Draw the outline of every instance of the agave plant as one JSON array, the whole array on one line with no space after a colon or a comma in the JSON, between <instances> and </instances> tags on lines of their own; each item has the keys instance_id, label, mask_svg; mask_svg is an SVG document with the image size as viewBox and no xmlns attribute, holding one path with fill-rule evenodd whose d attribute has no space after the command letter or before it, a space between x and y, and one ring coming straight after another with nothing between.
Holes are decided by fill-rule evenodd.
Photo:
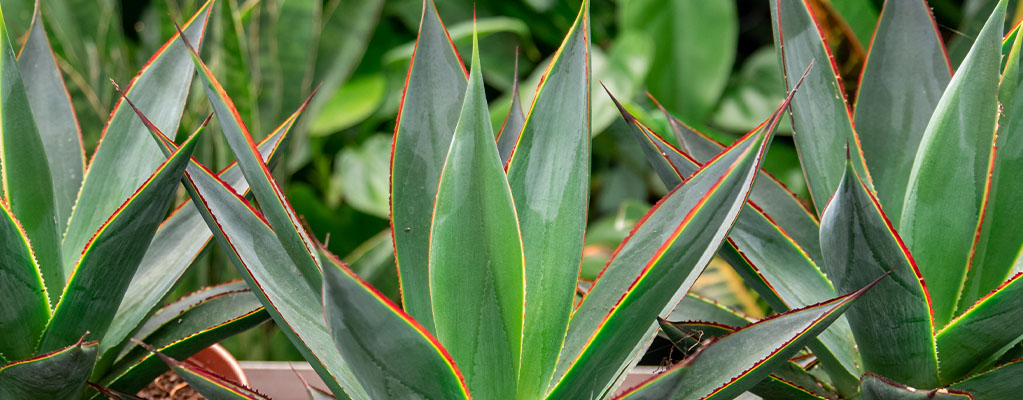
<instances>
[{"instance_id":1,"label":"agave plant","mask_svg":"<svg viewBox=\"0 0 1023 400\"><path fill-rule=\"evenodd\" d=\"M848 325L841 321L830 328L834 341L821 334L819 346L810 346L824 374L817 374L825 383L803 384L811 398L913 399L918 398L1004 399L1018 397L1022 332L1019 258L1023 236L1016 227L1020 189L1016 173L1021 155L1021 102L1014 98L1021 83L1019 26L1002 37L1006 1L998 3L960 68L953 75L929 8L924 1L887 1L881 15L858 88L855 107L849 111L836 70L825 67L811 71L790 105L795 139L817 214L800 207L799 201L768 176L759 180L720 253L775 310L780 312L857 287L889 269L893 271L846 313ZM622 109L662 180L671 187L724 147L669 116L671 127L684 150L677 150ZM790 74L809 60L829 60L830 53L804 0L777 0L772 1L776 37L783 68ZM718 309L713 314L677 315L682 321L662 323L665 334L682 344L694 345L688 336L697 331L713 336L734 331L745 319ZM677 372L673 369L655 379L660 381Z\"/></svg>"},{"instance_id":2,"label":"agave plant","mask_svg":"<svg viewBox=\"0 0 1023 400\"><path fill-rule=\"evenodd\" d=\"M76 398L100 395L86 388L86 383L105 393L138 391L166 369L163 363L128 340L136 337L182 359L231 335L266 321L270 318L242 281L208 288L187 295L163 308L159 307L180 277L212 237L196 208L187 202L168 215L178 184L199 137L200 128L174 153L164 158L130 108L117 106L109 118L99 147L87 165L75 116L37 9L31 29L17 58L0 16L0 60L2 96L0 132L3 196L0 206L0 239L3 243L0 288L0 399ZM128 89L167 129L176 130L194 72L182 41L175 34L134 79ZM294 121L292 117L259 147L267 162L273 163L279 145ZM184 35L200 43L210 8L209 2L185 24ZM243 192L248 187L235 165L218 175Z\"/></svg>"},{"instance_id":3,"label":"agave plant","mask_svg":"<svg viewBox=\"0 0 1023 400\"><path fill-rule=\"evenodd\" d=\"M420 30L395 131L391 168L392 224L403 305L399 307L370 287L308 234L259 155L253 139L226 92L185 38L198 74L226 138L251 189L258 208L194 159L184 170L185 187L211 229L263 305L337 398L519 398L524 399L611 398L657 332L657 316L667 317L717 250L743 205L787 102L764 124L715 156L649 211L581 300L577 299L589 180L589 59L588 2L584 2L521 123L510 117L496 136L491 128L475 40L469 69L465 69L431 1L424 1ZM633 392L632 396L732 397L757 384L820 333L872 285L753 324L703 351L690 365L693 374L669 385L653 385ZM216 384L216 377L185 374L210 396L225 398L261 398L256 392ZM136 111L166 155L182 149L140 110ZM499 141L513 141L506 162L497 148Z\"/></svg>"}]
</instances>

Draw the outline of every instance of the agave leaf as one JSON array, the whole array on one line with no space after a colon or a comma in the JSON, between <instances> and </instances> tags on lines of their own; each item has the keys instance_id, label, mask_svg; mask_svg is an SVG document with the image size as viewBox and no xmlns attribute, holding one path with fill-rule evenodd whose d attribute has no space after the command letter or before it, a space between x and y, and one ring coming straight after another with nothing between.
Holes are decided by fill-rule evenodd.
<instances>
[{"instance_id":1,"label":"agave leaf","mask_svg":"<svg viewBox=\"0 0 1023 400\"><path fill-rule=\"evenodd\" d=\"M575 289L580 267L588 204L590 153L590 49L589 1L584 1L574 22L546 71L506 168L521 231L526 270L526 307L522 341L523 355L519 372L519 397L541 397L550 381L561 350L558 344L563 342L573 306Z\"/></svg>"},{"instance_id":2,"label":"agave leaf","mask_svg":"<svg viewBox=\"0 0 1023 400\"><path fill-rule=\"evenodd\" d=\"M91 382L87 382L87 385L92 389L109 400L145 400L141 398L127 393L101 386Z\"/></svg>"},{"instance_id":3,"label":"agave leaf","mask_svg":"<svg viewBox=\"0 0 1023 400\"><path fill-rule=\"evenodd\" d=\"M684 184L675 188L654 207L620 247L573 315L568 334L555 377L563 377L555 382L549 397L556 399L597 393L601 388L594 385L611 379L633 343L640 342L650 323L659 315L667 315L691 285L717 249L745 201L765 151L779 119L777 114L770 125L759 131L751 132L702 168Z\"/></svg>"},{"instance_id":4,"label":"agave leaf","mask_svg":"<svg viewBox=\"0 0 1023 400\"><path fill-rule=\"evenodd\" d=\"M767 215L799 245L815 263L819 264L821 260L819 241L819 223L814 215L800 199L775 177L762 169L750 194L750 200L758 205L761 212ZM707 162L723 150L726 146L685 124L672 116L651 97L668 120L671 128L681 144L686 155L700 164ZM685 163L677 164L685 177L698 168L695 166L690 169ZM664 143L663 139L657 139L659 143ZM670 158L672 152L667 152Z\"/></svg>"},{"instance_id":5,"label":"agave leaf","mask_svg":"<svg viewBox=\"0 0 1023 400\"><path fill-rule=\"evenodd\" d=\"M974 397L968 393L960 390L938 389L926 390L916 389L893 381L881 376L869 372L863 375L861 383L862 399L867 400L956 400L974 399Z\"/></svg>"},{"instance_id":6,"label":"agave leaf","mask_svg":"<svg viewBox=\"0 0 1023 400\"><path fill-rule=\"evenodd\" d=\"M215 343L267 321L270 317L243 281L205 289L187 296L167 306L148 320L135 337L150 344L163 353L175 358L185 359ZM128 347L101 382L104 386L128 392L136 393L167 369L153 354L138 346Z\"/></svg>"},{"instance_id":7,"label":"agave leaf","mask_svg":"<svg viewBox=\"0 0 1023 400\"><path fill-rule=\"evenodd\" d=\"M523 259L523 244L519 231L515 204L503 170L489 119L476 41L474 35L472 65L465 99L438 185L430 240L429 283L438 340L449 350L455 362L462 366L471 392L480 398L499 398L515 391L522 342L526 271Z\"/></svg>"},{"instance_id":8,"label":"agave leaf","mask_svg":"<svg viewBox=\"0 0 1023 400\"><path fill-rule=\"evenodd\" d=\"M312 251L312 243L302 227L293 209L260 156L256 143L238 114L233 102L227 95L223 88L200 58L197 52L188 39L184 37L184 43L189 50L212 106L228 143L237 159L239 167L250 186L253 194L261 209L282 244L312 290L319 288L321 284L321 273L316 255Z\"/></svg>"},{"instance_id":9,"label":"agave leaf","mask_svg":"<svg viewBox=\"0 0 1023 400\"><path fill-rule=\"evenodd\" d=\"M525 116L523 112L519 91L518 62L519 56L517 47L513 72L513 81L511 91L512 95L510 108L497 136L498 149L501 156L502 163L507 163L518 141L522 129L525 123Z\"/></svg>"},{"instance_id":10,"label":"agave leaf","mask_svg":"<svg viewBox=\"0 0 1023 400\"><path fill-rule=\"evenodd\" d=\"M432 210L442 169L459 116L459 112L466 89L468 74L448 37L432 0L424 0L422 18L396 123L391 163L391 224L404 309L431 332L435 332L430 295L428 269Z\"/></svg>"},{"instance_id":11,"label":"agave leaf","mask_svg":"<svg viewBox=\"0 0 1023 400\"><path fill-rule=\"evenodd\" d=\"M0 398L9 399L75 399L79 397L91 372L96 358L98 343L94 341L84 342L79 339L78 343L25 360L13 362L0 367Z\"/></svg>"},{"instance_id":12,"label":"agave leaf","mask_svg":"<svg viewBox=\"0 0 1023 400\"><path fill-rule=\"evenodd\" d=\"M852 125L850 110L846 102L840 79L829 50L806 0L771 0L772 22L774 26L776 46L779 50L787 87L791 87L796 73L812 60L822 64L807 75L805 89L796 94L792 101L792 121L795 141L810 193L819 215L824 205L836 189L842 176L846 158L845 147L847 143L851 146L857 171L870 183L870 175L866 172L858 139Z\"/></svg>"},{"instance_id":13,"label":"agave leaf","mask_svg":"<svg viewBox=\"0 0 1023 400\"><path fill-rule=\"evenodd\" d=\"M940 366L941 382L946 384L994 363L1012 346L1023 340L1019 321L1023 320L1023 280L1018 273L1000 287L983 298L946 326L936 335Z\"/></svg>"},{"instance_id":14,"label":"agave leaf","mask_svg":"<svg viewBox=\"0 0 1023 400\"><path fill-rule=\"evenodd\" d=\"M169 156L166 160L153 174L97 231L85 248L54 311L50 322L39 346L39 352L51 351L61 347L88 332L90 337L103 338L132 278L170 204L199 137L200 128L178 150Z\"/></svg>"},{"instance_id":15,"label":"agave leaf","mask_svg":"<svg viewBox=\"0 0 1023 400\"><path fill-rule=\"evenodd\" d=\"M100 364L109 365L139 324L163 301L168 293L212 238L212 234L194 203L186 202L173 212L159 227L124 296L107 333L101 341ZM299 109L260 143L259 148L263 161L272 166L283 153L281 148L302 109ZM218 177L244 196L250 188L234 162L219 173ZM149 120L141 112L138 118Z\"/></svg>"},{"instance_id":16,"label":"agave leaf","mask_svg":"<svg viewBox=\"0 0 1023 400\"><path fill-rule=\"evenodd\" d=\"M146 136L146 129L132 111L118 101L105 128L99 145L89 164L62 244L64 273L69 276L85 246L96 231L106 220L161 164L160 149ZM132 81L126 92L138 100L138 107L152 117L154 123L164 132L177 132L194 69L186 55L187 49L175 34L149 61ZM193 43L200 45L213 0L209 0L182 28Z\"/></svg>"},{"instance_id":17,"label":"agave leaf","mask_svg":"<svg viewBox=\"0 0 1023 400\"><path fill-rule=\"evenodd\" d=\"M859 352L865 369L917 387L938 387L938 357L936 353L929 294L913 258L883 211L881 202L867 188L850 163L836 193L823 212L821 228L821 243L825 258L825 268L840 293L861 286L888 270L894 270L874 290L846 313L859 347Z\"/></svg>"},{"instance_id":18,"label":"agave leaf","mask_svg":"<svg viewBox=\"0 0 1023 400\"><path fill-rule=\"evenodd\" d=\"M989 183L998 108L997 96L999 73L1001 27L1006 7L1005 1L1001 1L978 37L973 47L953 77L929 121L914 162L904 203L899 231L915 257L932 297L935 326L942 327L952 318L966 274L973 241L985 206ZM955 160L957 168L948 168L948 160Z\"/></svg>"},{"instance_id":19,"label":"agave leaf","mask_svg":"<svg viewBox=\"0 0 1023 400\"><path fill-rule=\"evenodd\" d=\"M1023 388L1023 383L1018 378L1023 371L1023 360L1017 360L996 367L952 385L951 388L966 391L972 394L975 400L997 400L1015 398Z\"/></svg>"},{"instance_id":20,"label":"agave leaf","mask_svg":"<svg viewBox=\"0 0 1023 400\"><path fill-rule=\"evenodd\" d=\"M0 208L3 212L0 222L0 240L3 250L0 254L0 295L0 329L3 333L0 337L0 362L23 359L30 357L50 318L50 311L46 289L28 239L20 224L5 203L0 202Z\"/></svg>"},{"instance_id":21,"label":"agave leaf","mask_svg":"<svg viewBox=\"0 0 1023 400\"><path fill-rule=\"evenodd\" d=\"M910 172L917 149L931 115L951 77L951 68L937 26L926 1L887 1L884 6L868 56L865 60L856 98L854 122L861 141L861 146L876 189L878 198L887 215L900 216Z\"/></svg>"},{"instance_id":22,"label":"agave leaf","mask_svg":"<svg viewBox=\"0 0 1023 400\"><path fill-rule=\"evenodd\" d=\"M332 342L323 319L319 294L306 289L307 284L266 221L247 201L206 167L193 160L186 170L185 186L194 204L201 204L199 211L221 245L230 250L227 255L283 332L337 397L348 398L348 394L356 398L365 398L366 394ZM168 152L177 146L153 125L148 125L154 138Z\"/></svg>"},{"instance_id":23,"label":"agave leaf","mask_svg":"<svg viewBox=\"0 0 1023 400\"><path fill-rule=\"evenodd\" d=\"M671 320L692 321L709 321L730 326L737 327L745 326L753 322L753 320L717 303L716 301L699 296L695 294L689 293L682 299L667 319Z\"/></svg>"},{"instance_id":24,"label":"agave leaf","mask_svg":"<svg viewBox=\"0 0 1023 400\"><path fill-rule=\"evenodd\" d=\"M818 236L819 228L815 220L783 186L761 170L748 200L730 232L726 244L718 251L775 311L783 311L817 303L835 296L835 291L810 254L815 251L820 260L819 238L813 240L813 247L805 250L759 206L788 202L791 206L779 215L800 217L803 221L797 229L805 234L810 233ZM857 359L853 338L848 323L841 318L816 339L811 341L811 346L828 372L843 383L847 390L854 390L859 371L856 365ZM662 179L669 186L700 166L695 161L677 150L637 121L627 113L623 113L636 135L642 137L641 142L655 169L659 163ZM708 152L720 145L701 134L678 123L680 130L675 131L683 141L699 151ZM774 118L778 118L785 109L784 104L758 129L762 129ZM671 178L666 162L681 174ZM752 198L759 193L766 203L758 203Z\"/></svg>"},{"instance_id":25,"label":"agave leaf","mask_svg":"<svg viewBox=\"0 0 1023 400\"><path fill-rule=\"evenodd\" d=\"M878 279L859 290L816 305L785 312L750 325L707 345L700 351L678 365L621 395L618 399L688 399L692 398L709 399L725 399L732 398L749 389L768 376L775 367L783 365L811 339L819 334L854 302L881 280Z\"/></svg>"},{"instance_id":26,"label":"agave leaf","mask_svg":"<svg viewBox=\"0 0 1023 400\"><path fill-rule=\"evenodd\" d=\"M1023 198L1023 186L1017 183L1013 173L1023 167L1023 88L1023 69L1020 65L1022 56L1023 36L1016 35L1013 41L1012 48L1007 57L1008 61L999 86L999 100L1001 111L999 116L996 143L997 153L991 173L990 191L987 196L987 205L983 212L984 217L979 229L965 283L957 309L960 312L976 302L982 296L999 286L1009 276L1023 243L1023 232L1015 228L1011 222L1023 217L1023 211L1016 207L1017 199Z\"/></svg>"},{"instance_id":27,"label":"agave leaf","mask_svg":"<svg viewBox=\"0 0 1023 400\"><path fill-rule=\"evenodd\" d=\"M3 200L21 223L26 234L31 240L43 282L48 283L49 305L56 303L65 278L61 265L59 235L57 230L55 202L50 170L43 141L36 126L27 93L1 11L0 12L0 97L0 165Z\"/></svg>"},{"instance_id":28,"label":"agave leaf","mask_svg":"<svg viewBox=\"0 0 1023 400\"><path fill-rule=\"evenodd\" d=\"M244 385L229 380L214 373L189 363L178 361L158 351L154 348L139 341L139 345L154 353L169 367L190 386L206 398L212 400L235 400L239 399L262 400L270 400L266 396Z\"/></svg>"},{"instance_id":29,"label":"agave leaf","mask_svg":"<svg viewBox=\"0 0 1023 400\"><path fill-rule=\"evenodd\" d=\"M448 352L429 332L390 301L361 279L338 259L321 248L326 263L323 293L325 314L332 336L340 351L358 372L358 378L372 398L436 398L441 399L470 398L466 384Z\"/></svg>"},{"instance_id":30,"label":"agave leaf","mask_svg":"<svg viewBox=\"0 0 1023 400\"><path fill-rule=\"evenodd\" d=\"M79 126L68 92L52 51L40 12L37 6L32 19L32 25L18 56L18 64L22 74L22 79L47 158L53 184L55 213L57 234L61 235L65 229L81 184L85 165L85 155Z\"/></svg>"}]
</instances>

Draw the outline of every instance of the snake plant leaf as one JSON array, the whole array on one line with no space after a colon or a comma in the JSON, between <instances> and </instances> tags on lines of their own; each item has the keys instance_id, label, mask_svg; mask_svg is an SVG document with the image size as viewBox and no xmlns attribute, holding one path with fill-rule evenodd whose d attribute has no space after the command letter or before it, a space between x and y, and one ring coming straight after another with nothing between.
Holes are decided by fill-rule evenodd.
<instances>
[{"instance_id":1,"label":"snake plant leaf","mask_svg":"<svg viewBox=\"0 0 1023 400\"><path fill-rule=\"evenodd\" d=\"M185 172L185 186L193 204L202 205L198 210L223 248L229 249L228 256L274 320L333 393L340 398L348 398L348 394L356 398L365 398L366 394L337 350L329 335L323 316L319 294L307 289L307 283L262 215L244 198L207 168L193 160ZM154 125L149 124L151 136L167 152L173 151L177 146Z\"/></svg>"},{"instance_id":2,"label":"snake plant leaf","mask_svg":"<svg viewBox=\"0 0 1023 400\"><path fill-rule=\"evenodd\" d=\"M521 231L526 270L526 307L522 343L523 352L519 373L519 397L542 397L551 379L566 332L572 310L577 279L579 275L589 199L590 139L590 35L589 2L583 0L575 21L549 65L539 86L522 130L506 168Z\"/></svg>"},{"instance_id":3,"label":"snake plant leaf","mask_svg":"<svg viewBox=\"0 0 1023 400\"><path fill-rule=\"evenodd\" d=\"M802 247L782 228L760 207L787 201L796 210L785 210L784 216L795 216L804 220L797 229L807 233L819 234L819 228L813 216L779 183L770 180L769 175L761 171L751 191L750 198L737 219L719 253L774 310L783 311L817 303L836 296L834 288L818 267L818 263L808 255L815 252L820 260L819 239L812 239L813 246L809 250ZM811 345L827 371L843 384L843 390L854 392L860 372L856 365L857 357L853 335L846 320L838 320L816 339L811 341ZM668 187L700 166L693 158L683 157L677 150L626 113L622 113L638 137L642 134L641 144L655 168L659 163L662 179ZM693 130L678 134L691 144L690 148L703 148L705 152L719 144ZM771 118L760 126L761 130L771 119L779 118L787 103L783 103ZM680 175L672 177L665 163L678 170ZM754 196L767 202L761 203L755 201ZM807 237L802 242L811 242Z\"/></svg>"},{"instance_id":4,"label":"snake plant leaf","mask_svg":"<svg viewBox=\"0 0 1023 400\"><path fill-rule=\"evenodd\" d=\"M175 358L184 359L222 340L256 326L270 319L269 315L243 281L201 290L185 297L166 307L149 319L135 337L150 344L161 352ZM124 353L104 376L101 384L115 389L133 393L140 390L166 370L166 366L157 360L153 354L138 346L125 348Z\"/></svg>"},{"instance_id":5,"label":"snake plant leaf","mask_svg":"<svg viewBox=\"0 0 1023 400\"><path fill-rule=\"evenodd\" d=\"M1018 395L1023 388L1022 382L1018 378L1023 372L1023 360L1017 360L991 369L960 382L953 384L950 388L966 391L972 394L975 400L990 400L1011 399Z\"/></svg>"},{"instance_id":6,"label":"snake plant leaf","mask_svg":"<svg viewBox=\"0 0 1023 400\"><path fill-rule=\"evenodd\" d=\"M870 51L865 61L856 98L854 120L861 147L881 204L887 215L898 217L901 213L910 171L925 128L951 76L951 67L930 9L925 1L888 1L883 8Z\"/></svg>"},{"instance_id":7,"label":"snake plant leaf","mask_svg":"<svg viewBox=\"0 0 1023 400\"><path fill-rule=\"evenodd\" d=\"M0 329L3 333L0 337L0 362L23 359L30 357L50 318L50 310L45 287L28 238L17 219L11 212L6 203L0 202L0 208L3 212L0 222L0 242L4 251L0 253L0 305Z\"/></svg>"},{"instance_id":8,"label":"snake plant leaf","mask_svg":"<svg viewBox=\"0 0 1023 400\"><path fill-rule=\"evenodd\" d=\"M233 102L228 96L221 85L200 58L196 49L179 29L179 33L189 51L208 98L217 117L227 142L236 158L240 169L250 186L251 190L263 213L291 258L312 290L319 289L322 277L317 258L313 251L313 245L298 219L294 210L279 187L266 164L262 162L256 143L238 114Z\"/></svg>"},{"instance_id":9,"label":"snake plant leaf","mask_svg":"<svg viewBox=\"0 0 1023 400\"><path fill-rule=\"evenodd\" d=\"M118 101L103 132L100 143L87 168L79 195L62 242L62 250L65 275L69 276L85 246L96 231L106 220L157 168L163 159L159 148L146 135L147 130L132 111ZM187 49L175 34L149 61L125 91L138 101L138 107L152 117L153 122L164 132L177 132L195 68L187 56ZM184 30L192 43L200 45L213 0L208 0L184 26Z\"/></svg>"},{"instance_id":10,"label":"snake plant leaf","mask_svg":"<svg viewBox=\"0 0 1023 400\"><path fill-rule=\"evenodd\" d=\"M502 162L506 164L512 153L518 141L519 136L525 123L525 116L522 108L519 90L518 63L519 54L517 47L513 72L513 79L511 91L512 95L510 108L506 117L498 133L497 140L499 152L501 156Z\"/></svg>"},{"instance_id":11,"label":"snake plant leaf","mask_svg":"<svg viewBox=\"0 0 1023 400\"><path fill-rule=\"evenodd\" d=\"M0 398L9 399L75 399L80 396L89 377L96 359L98 343L94 341L86 342L80 341L69 346L31 358L0 366Z\"/></svg>"},{"instance_id":12,"label":"snake plant leaf","mask_svg":"<svg viewBox=\"0 0 1023 400\"><path fill-rule=\"evenodd\" d=\"M170 204L202 130L202 126L177 151L169 156L166 160L108 220L87 244L54 311L53 316L39 346L39 352L50 351L61 347L87 332L93 337L100 338L104 336L130 282Z\"/></svg>"},{"instance_id":13,"label":"snake plant leaf","mask_svg":"<svg viewBox=\"0 0 1023 400\"><path fill-rule=\"evenodd\" d=\"M972 246L988 192L998 109L998 91L1001 29L1006 7L1005 1L1001 0L942 96L927 126L914 162L904 203L899 231L916 260L932 297L935 326L944 326L953 316L966 274ZM957 168L948 168L948 160L955 160Z\"/></svg>"},{"instance_id":14,"label":"snake plant leaf","mask_svg":"<svg viewBox=\"0 0 1023 400\"><path fill-rule=\"evenodd\" d=\"M38 6L33 14L32 25L18 56L18 63L34 118L41 137L53 183L55 215L58 235L62 235L65 229L81 184L85 166L85 155L79 125L65 84L51 48Z\"/></svg>"},{"instance_id":15,"label":"snake plant leaf","mask_svg":"<svg viewBox=\"0 0 1023 400\"><path fill-rule=\"evenodd\" d=\"M767 215L799 245L815 263L820 264L822 259L820 254L819 239L819 223L816 217L799 198L775 177L765 170L761 170L750 194L750 200L758 205L761 212ZM718 142L705 134L687 126L669 113L652 97L651 98L668 120L671 128L683 147L685 154L701 164L711 159L723 150L726 146ZM683 171L690 171L687 167Z\"/></svg>"},{"instance_id":16,"label":"snake plant leaf","mask_svg":"<svg viewBox=\"0 0 1023 400\"><path fill-rule=\"evenodd\" d=\"M796 94L792 101L792 121L795 142L811 196L819 215L824 205L835 191L842 177L846 158L845 147L847 142L853 147L854 165L870 185L870 176L865 169L861 151L841 82L827 45L806 0L771 0L772 21L774 28L776 46L779 50L787 87L791 87L796 73L813 59L822 65L810 72L806 79L805 89Z\"/></svg>"},{"instance_id":17,"label":"snake plant leaf","mask_svg":"<svg viewBox=\"0 0 1023 400\"><path fill-rule=\"evenodd\" d=\"M60 248L60 234L57 229L55 202L50 170L43 141L36 125L27 93L5 23L0 20L0 166L3 199L20 222L26 234L31 241L43 282L48 284L49 305L56 303L66 277L61 267Z\"/></svg>"},{"instance_id":18,"label":"snake plant leaf","mask_svg":"<svg viewBox=\"0 0 1023 400\"><path fill-rule=\"evenodd\" d=\"M189 363L176 360L166 355L149 345L142 342L137 343L157 356L192 388L209 400L236 400L240 399L259 400L269 400L269 398L255 390L238 383L229 380L214 373Z\"/></svg>"},{"instance_id":19,"label":"snake plant leaf","mask_svg":"<svg viewBox=\"0 0 1023 400\"><path fill-rule=\"evenodd\" d=\"M861 382L861 390L863 400L958 400L975 399L970 393L963 391L952 389L934 389L928 390L916 389L881 376L869 372L863 375Z\"/></svg>"},{"instance_id":20,"label":"snake plant leaf","mask_svg":"<svg viewBox=\"0 0 1023 400\"><path fill-rule=\"evenodd\" d=\"M749 389L768 376L775 367L783 365L811 339L820 333L877 283L879 279L856 291L815 305L782 313L747 326L708 345L676 366L621 395L618 399L731 399Z\"/></svg>"},{"instance_id":21,"label":"snake plant leaf","mask_svg":"<svg viewBox=\"0 0 1023 400\"><path fill-rule=\"evenodd\" d=\"M935 351L934 328L931 322L931 298L913 258L883 211L881 201L871 193L850 163L836 193L824 211L821 223L821 244L825 258L825 269L838 292L845 292L864 285L889 270L894 270L875 289L847 311L846 316L859 345L859 352L865 369L915 387L938 388L938 356Z\"/></svg>"},{"instance_id":22,"label":"snake plant leaf","mask_svg":"<svg viewBox=\"0 0 1023 400\"><path fill-rule=\"evenodd\" d=\"M1000 287L983 298L937 333L937 349L939 357L941 382L946 384L994 363L1013 345L1023 339L1023 333L1013 328L1023 317L1023 280L1019 273Z\"/></svg>"},{"instance_id":23,"label":"snake plant leaf","mask_svg":"<svg viewBox=\"0 0 1023 400\"><path fill-rule=\"evenodd\" d=\"M186 270L210 241L212 234L195 205L187 201L177 208L159 227L124 296L107 333L101 341L100 364L109 364L127 341L133 330L137 329L142 321L156 309ZM303 110L299 109L279 126L258 145L263 161L270 165L274 165L284 152L282 148L297 118ZM249 187L236 163L233 163L218 173L218 177L244 196L248 193ZM147 124L152 124L140 111L139 116ZM129 99L129 106L133 105Z\"/></svg>"},{"instance_id":24,"label":"snake plant leaf","mask_svg":"<svg viewBox=\"0 0 1023 400\"><path fill-rule=\"evenodd\" d=\"M333 255L323 254L322 258L326 260L323 292L325 316L333 338L339 350L358 373L358 378L372 398L404 398L469 399L470 395L462 374L447 351L428 331L389 300L365 282Z\"/></svg>"},{"instance_id":25,"label":"snake plant leaf","mask_svg":"<svg viewBox=\"0 0 1023 400\"><path fill-rule=\"evenodd\" d=\"M692 177L669 193L649 212L622 244L573 315L556 374L557 379L549 396L554 399L570 398L597 392L601 389L593 384L611 379L633 343L639 342L655 317L670 311L690 287L723 240L745 201L780 116L776 115L765 129L749 133L703 167Z\"/></svg>"},{"instance_id":26,"label":"snake plant leaf","mask_svg":"<svg viewBox=\"0 0 1023 400\"><path fill-rule=\"evenodd\" d=\"M470 77L461 112L438 185L430 240L429 281L437 337L463 371L470 390L475 397L485 399L502 398L515 391L521 348L539 349L523 343L524 302L529 303L525 292L527 271L524 262L522 241L512 193L502 167L488 112L479 59L477 40L474 35Z\"/></svg>"},{"instance_id":27,"label":"snake plant leaf","mask_svg":"<svg viewBox=\"0 0 1023 400\"><path fill-rule=\"evenodd\" d=\"M1016 35L1001 80L998 97L1002 112L999 117L996 143L997 153L992 170L990 188L977 239L957 310L961 312L973 304L981 297L1001 285L1010 274L1023 243L1023 232L1015 228L1011 222L1023 216L1023 210L1015 206L1016 199L1023 198L1023 185L1019 185L1013 177L1013 172L1023 167L1023 88L1023 69L1020 64L1023 58L1023 36Z\"/></svg>"},{"instance_id":28,"label":"snake plant leaf","mask_svg":"<svg viewBox=\"0 0 1023 400\"><path fill-rule=\"evenodd\" d=\"M431 332L435 331L431 304L428 271L431 224L431 217L442 167L449 149L467 86L468 75L437 13L433 0L424 0L422 18L396 123L391 161L391 224L404 309Z\"/></svg>"}]
</instances>

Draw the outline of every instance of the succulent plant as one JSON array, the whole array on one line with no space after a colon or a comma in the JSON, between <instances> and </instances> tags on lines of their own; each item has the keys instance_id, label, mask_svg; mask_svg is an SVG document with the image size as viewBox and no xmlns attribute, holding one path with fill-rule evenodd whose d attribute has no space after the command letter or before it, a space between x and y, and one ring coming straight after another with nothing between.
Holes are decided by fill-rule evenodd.
<instances>
[{"instance_id":1,"label":"succulent plant","mask_svg":"<svg viewBox=\"0 0 1023 400\"><path fill-rule=\"evenodd\" d=\"M191 57L224 134L252 191L256 206L194 159L185 169L185 189L261 303L338 399L415 398L543 399L612 398L655 334L658 316L668 316L721 244L745 201L777 125L788 104L787 100L766 122L702 166L650 210L582 298L577 298L589 188L589 5L586 1L553 60L521 125L511 118L496 136L491 127L475 39L469 70L463 65L431 1L424 1L421 25L394 134L391 170L391 218L403 303L400 308L363 281L308 234L257 151L250 133L221 85L192 47ZM734 396L756 385L816 337L872 286L866 283L859 288L745 327L720 346L709 346L687 371L629 392L631 398ZM137 112L166 155L182 149L141 111ZM257 393L201 384L207 395L223 398L261 398ZM515 139L505 162L498 148L498 142ZM735 345L764 340L764 346Z\"/></svg>"},{"instance_id":2,"label":"succulent plant","mask_svg":"<svg viewBox=\"0 0 1023 400\"><path fill-rule=\"evenodd\" d=\"M817 213L800 207L799 201L768 175L758 180L721 253L774 310L780 312L862 286L886 271L892 271L855 305L810 347L823 373L814 373L824 382L801 384L811 398L913 399L918 398L1010 399L1019 395L1020 345L1023 336L1021 283L1017 258L1023 245L1023 236L1016 227L1020 191L1017 177L1023 110L1014 97L1021 83L1019 26L1002 37L1006 1L1000 1L954 76L926 1L886 1L858 87L855 108L848 108L839 76L830 62L809 72L790 109L797 149ZM622 109L659 176L670 188L699 167L724 146L668 116L682 150L678 150ZM772 0L776 39L789 86L797 83L792 74L811 60L831 59L807 2L800 0ZM699 316L676 315L680 321L662 322L665 334L686 346L695 346L686 334L726 335L743 324L743 318L720 310Z\"/></svg>"},{"instance_id":3,"label":"succulent plant","mask_svg":"<svg viewBox=\"0 0 1023 400\"><path fill-rule=\"evenodd\" d=\"M169 156L163 156L130 108L119 105L112 112L99 147L88 164L74 113L37 9L32 27L17 58L0 16L0 117L0 154L3 196L0 202L0 241L4 242L0 270L0 399L78 398L112 391L137 392L166 369L162 362L128 341L133 338L146 341L170 356L184 358L235 333L269 320L269 316L242 281L208 288L184 296L164 308L158 307L212 236L194 205L186 203L167 214L202 127ZM176 130L194 72L177 34L147 64L127 89L168 129ZM279 146L295 118L291 118L261 145L262 152L272 164ZM199 43L211 6L209 2L186 25L184 34ZM248 187L235 165L223 170L219 176L244 192Z\"/></svg>"}]
</instances>

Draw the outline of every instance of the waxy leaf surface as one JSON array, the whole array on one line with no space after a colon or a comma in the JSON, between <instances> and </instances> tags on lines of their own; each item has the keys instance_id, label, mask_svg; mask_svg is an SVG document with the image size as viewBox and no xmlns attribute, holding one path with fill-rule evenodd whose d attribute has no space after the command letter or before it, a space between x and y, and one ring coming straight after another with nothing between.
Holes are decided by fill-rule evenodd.
<instances>
[{"instance_id":1,"label":"waxy leaf surface","mask_svg":"<svg viewBox=\"0 0 1023 400\"><path fill-rule=\"evenodd\" d=\"M866 373L861 380L861 391L863 400L960 400L975 399L968 393L956 390L940 389L926 390L914 388L888 379L872 373Z\"/></svg>"},{"instance_id":2,"label":"waxy leaf surface","mask_svg":"<svg viewBox=\"0 0 1023 400\"><path fill-rule=\"evenodd\" d=\"M947 384L996 361L1013 345L1019 343L1023 336L1023 330L1019 329L1020 323L1023 319L1023 278L1018 274L997 289L983 298L943 328L936 336L938 353L940 362L941 382Z\"/></svg>"},{"instance_id":3,"label":"waxy leaf surface","mask_svg":"<svg viewBox=\"0 0 1023 400\"><path fill-rule=\"evenodd\" d=\"M3 213L0 217L0 245L3 250L0 254L0 305L0 333L0 362L12 361L30 357L50 318L50 310L45 287L29 241L24 231L5 203L0 203L0 209Z\"/></svg>"},{"instance_id":4,"label":"waxy leaf surface","mask_svg":"<svg viewBox=\"0 0 1023 400\"><path fill-rule=\"evenodd\" d=\"M80 341L73 345L29 359L13 362L0 367L0 398L9 399L75 399L80 396L92 370L96 359L98 343L94 341L84 343Z\"/></svg>"}]
</instances>

